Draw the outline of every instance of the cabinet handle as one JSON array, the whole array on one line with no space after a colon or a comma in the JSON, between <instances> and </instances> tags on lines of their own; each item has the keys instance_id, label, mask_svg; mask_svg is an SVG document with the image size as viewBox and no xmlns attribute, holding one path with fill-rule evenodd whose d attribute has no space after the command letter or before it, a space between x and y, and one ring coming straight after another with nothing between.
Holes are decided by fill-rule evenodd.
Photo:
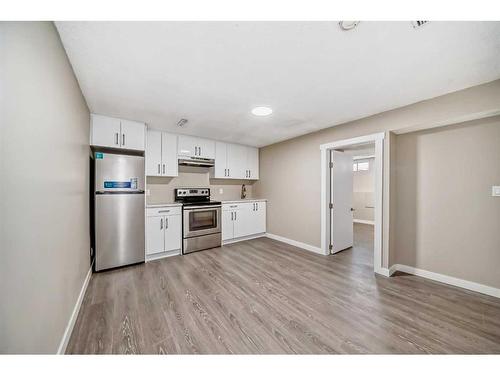
<instances>
[{"instance_id":1,"label":"cabinet handle","mask_svg":"<svg viewBox=\"0 0 500 375\"><path fill-rule=\"evenodd\" d=\"M228 177L230 177L230 169L228 167Z\"/></svg>"},{"instance_id":2,"label":"cabinet handle","mask_svg":"<svg viewBox=\"0 0 500 375\"><path fill-rule=\"evenodd\" d=\"M171 211L169 210L162 210L158 211L158 213L167 213Z\"/></svg>"},{"instance_id":3,"label":"cabinet handle","mask_svg":"<svg viewBox=\"0 0 500 375\"><path fill-rule=\"evenodd\" d=\"M199 150L199 155L200 157L202 152L200 151L202 150L200 145Z\"/></svg>"},{"instance_id":4,"label":"cabinet handle","mask_svg":"<svg viewBox=\"0 0 500 375\"><path fill-rule=\"evenodd\" d=\"M125 143L125 134L122 134L122 144L124 147Z\"/></svg>"},{"instance_id":5,"label":"cabinet handle","mask_svg":"<svg viewBox=\"0 0 500 375\"><path fill-rule=\"evenodd\" d=\"M115 133L115 144L118 145L119 143L118 144L119 140L119 134L117 133Z\"/></svg>"},{"instance_id":6,"label":"cabinet handle","mask_svg":"<svg viewBox=\"0 0 500 375\"><path fill-rule=\"evenodd\" d=\"M163 174L165 174L165 164L163 164Z\"/></svg>"},{"instance_id":7,"label":"cabinet handle","mask_svg":"<svg viewBox=\"0 0 500 375\"><path fill-rule=\"evenodd\" d=\"M163 218L161 218L160 221L160 229L163 229Z\"/></svg>"},{"instance_id":8,"label":"cabinet handle","mask_svg":"<svg viewBox=\"0 0 500 375\"><path fill-rule=\"evenodd\" d=\"M197 151L198 147L196 145L195 147L195 155L197 155Z\"/></svg>"},{"instance_id":9,"label":"cabinet handle","mask_svg":"<svg viewBox=\"0 0 500 375\"><path fill-rule=\"evenodd\" d=\"M235 222L237 219L237 213L235 210L234 215Z\"/></svg>"},{"instance_id":10,"label":"cabinet handle","mask_svg":"<svg viewBox=\"0 0 500 375\"><path fill-rule=\"evenodd\" d=\"M168 229L168 218L164 219L166 220L166 229Z\"/></svg>"},{"instance_id":11,"label":"cabinet handle","mask_svg":"<svg viewBox=\"0 0 500 375\"><path fill-rule=\"evenodd\" d=\"M160 167L161 168L160 164L158 164L158 174L162 174L161 173Z\"/></svg>"},{"instance_id":12,"label":"cabinet handle","mask_svg":"<svg viewBox=\"0 0 500 375\"><path fill-rule=\"evenodd\" d=\"M251 170L249 170L249 178L251 178Z\"/></svg>"},{"instance_id":13,"label":"cabinet handle","mask_svg":"<svg viewBox=\"0 0 500 375\"><path fill-rule=\"evenodd\" d=\"M233 212L231 212L231 222L233 219Z\"/></svg>"}]
</instances>

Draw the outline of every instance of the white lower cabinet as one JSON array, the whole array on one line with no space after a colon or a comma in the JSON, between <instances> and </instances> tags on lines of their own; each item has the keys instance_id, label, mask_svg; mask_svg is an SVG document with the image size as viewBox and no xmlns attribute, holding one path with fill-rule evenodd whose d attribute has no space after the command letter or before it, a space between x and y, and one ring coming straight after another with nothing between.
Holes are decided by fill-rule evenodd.
<instances>
[{"instance_id":1,"label":"white lower cabinet","mask_svg":"<svg viewBox=\"0 0 500 375\"><path fill-rule=\"evenodd\" d=\"M161 207L157 208L148 208L146 212L146 258L154 258L164 256L180 254L182 243L182 232L181 207Z\"/></svg>"},{"instance_id":2,"label":"white lower cabinet","mask_svg":"<svg viewBox=\"0 0 500 375\"><path fill-rule=\"evenodd\" d=\"M257 202L231 203L223 204L222 209L222 241L228 241L259 234L266 232L266 201L259 201Z\"/></svg>"}]
</instances>

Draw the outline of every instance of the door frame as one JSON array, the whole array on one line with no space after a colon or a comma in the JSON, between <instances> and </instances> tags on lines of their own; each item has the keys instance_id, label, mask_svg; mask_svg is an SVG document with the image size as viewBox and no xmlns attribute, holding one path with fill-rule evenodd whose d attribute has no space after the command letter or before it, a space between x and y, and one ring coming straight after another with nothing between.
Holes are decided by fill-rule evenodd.
<instances>
[{"instance_id":1,"label":"door frame","mask_svg":"<svg viewBox=\"0 0 500 375\"><path fill-rule=\"evenodd\" d=\"M326 256L330 254L329 246L330 242L330 213L329 209L330 197L330 170L329 166L330 158L330 151L348 146L356 145L375 142L375 159L374 163L375 169L374 177L375 187L374 193L375 200L374 219L375 223L374 230L374 272L380 274L387 276L383 264L382 248L383 246L383 201L384 181L383 177L384 173L384 145L385 133L381 132L368 135L336 141L320 145L321 157L321 249Z\"/></svg>"}]
</instances>

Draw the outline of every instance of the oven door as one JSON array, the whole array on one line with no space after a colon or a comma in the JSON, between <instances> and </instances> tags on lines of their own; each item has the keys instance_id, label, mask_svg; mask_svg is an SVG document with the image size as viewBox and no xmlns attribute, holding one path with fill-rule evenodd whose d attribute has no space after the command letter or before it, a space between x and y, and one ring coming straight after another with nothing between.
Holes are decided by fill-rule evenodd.
<instances>
[{"instance_id":1,"label":"oven door","mask_svg":"<svg viewBox=\"0 0 500 375\"><path fill-rule=\"evenodd\" d=\"M221 232L221 225L220 220L221 210L221 206L195 206L184 208L183 217L183 230L184 238L188 238L217 233Z\"/></svg>"}]
</instances>

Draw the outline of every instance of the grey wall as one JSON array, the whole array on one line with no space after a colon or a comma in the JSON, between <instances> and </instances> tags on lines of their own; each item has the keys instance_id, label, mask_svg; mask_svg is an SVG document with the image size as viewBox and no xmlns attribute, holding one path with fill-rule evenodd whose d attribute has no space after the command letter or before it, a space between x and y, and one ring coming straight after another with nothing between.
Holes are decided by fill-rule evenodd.
<instances>
[{"instance_id":1,"label":"grey wall","mask_svg":"<svg viewBox=\"0 0 500 375\"><path fill-rule=\"evenodd\" d=\"M491 196L491 185L500 185L500 117L496 117L428 131L421 131L397 136L396 169L396 250L394 262L500 288L500 198Z\"/></svg>"},{"instance_id":2,"label":"grey wall","mask_svg":"<svg viewBox=\"0 0 500 375\"><path fill-rule=\"evenodd\" d=\"M48 22L1 22L0 27L1 137L0 162L2 182L0 217L1 221L0 302L0 353L55 353L62 337L89 268L89 212L88 208L89 174L89 112L54 26Z\"/></svg>"},{"instance_id":3,"label":"grey wall","mask_svg":"<svg viewBox=\"0 0 500 375\"><path fill-rule=\"evenodd\" d=\"M442 96L352 122L340 125L268 146L260 149L260 180L254 184L254 193L257 197L267 198L267 224L268 232L314 246L320 247L320 144L385 131L417 130L422 128L457 123L472 117L495 113L500 113L500 79L493 82ZM383 245L383 265L387 267L392 256L389 250L390 243L394 243L394 225L388 225L396 220L393 216L395 202L392 187L388 186L384 192ZM394 140L394 134L388 132L384 144L384 179L392 181L396 178L389 166L394 162L393 150L397 149Z\"/></svg>"}]
</instances>

